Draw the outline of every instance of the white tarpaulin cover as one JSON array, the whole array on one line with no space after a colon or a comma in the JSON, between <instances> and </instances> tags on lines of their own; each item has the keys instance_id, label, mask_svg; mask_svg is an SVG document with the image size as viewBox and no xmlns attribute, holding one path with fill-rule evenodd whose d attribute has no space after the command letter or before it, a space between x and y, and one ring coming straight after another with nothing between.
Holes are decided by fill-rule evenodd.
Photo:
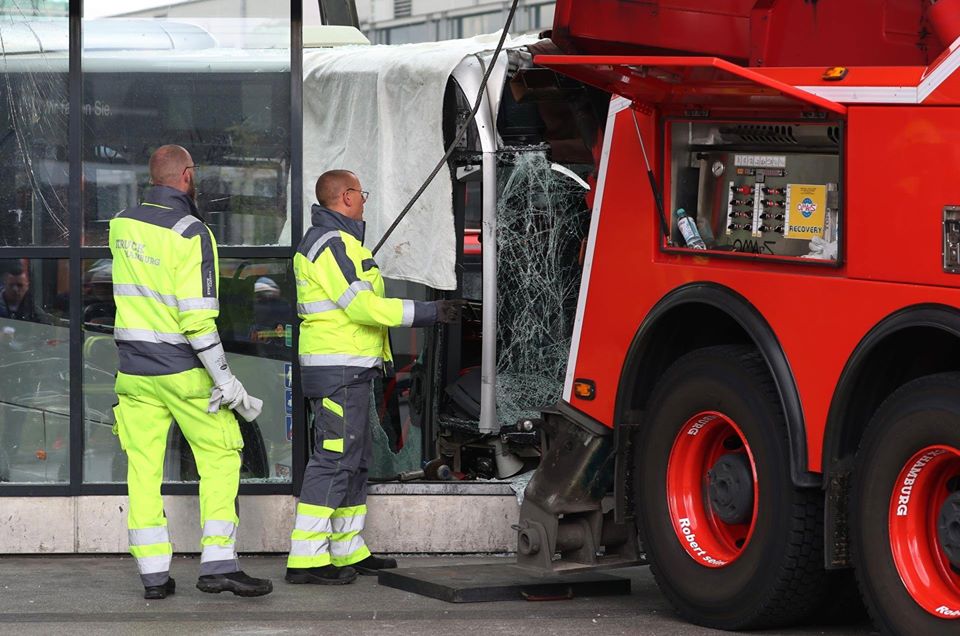
<instances>
[{"instance_id":1,"label":"white tarpaulin cover","mask_svg":"<svg viewBox=\"0 0 960 636\"><path fill-rule=\"evenodd\" d=\"M309 228L316 178L326 170L342 168L354 171L371 194L365 210L366 231L365 244L371 250L443 155L442 107L445 88L451 73L466 57L495 49L499 34L461 40L394 46L363 46L304 51L304 228ZM383 276L425 284L441 290L455 290L455 234L452 207L452 187L447 169L443 168L376 257ZM515 48L536 41L536 37L508 38L504 48ZM477 95L466 95L472 103Z\"/></svg>"}]
</instances>

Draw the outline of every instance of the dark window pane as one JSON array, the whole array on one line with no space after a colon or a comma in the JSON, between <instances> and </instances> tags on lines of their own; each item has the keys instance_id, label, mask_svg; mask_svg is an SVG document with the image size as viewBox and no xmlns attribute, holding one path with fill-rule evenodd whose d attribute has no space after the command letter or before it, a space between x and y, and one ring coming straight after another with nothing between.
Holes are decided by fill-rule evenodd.
<instances>
[{"instance_id":1,"label":"dark window pane","mask_svg":"<svg viewBox=\"0 0 960 636\"><path fill-rule=\"evenodd\" d=\"M422 437L425 405L422 394L418 396L416 387L423 387L426 377L425 361L423 355L425 329L419 328L390 328L390 338L395 373L392 377L377 378L373 385L373 399L376 411L371 413L374 445L370 477L381 479L395 477L398 473L418 469L423 461ZM385 278L385 294L390 297L424 300L429 298L428 288L419 284Z\"/></svg>"},{"instance_id":2,"label":"dark window pane","mask_svg":"<svg viewBox=\"0 0 960 636\"><path fill-rule=\"evenodd\" d=\"M68 482L69 475L69 328L66 316L69 276L67 261L50 259L0 261L0 482Z\"/></svg>"}]
</instances>

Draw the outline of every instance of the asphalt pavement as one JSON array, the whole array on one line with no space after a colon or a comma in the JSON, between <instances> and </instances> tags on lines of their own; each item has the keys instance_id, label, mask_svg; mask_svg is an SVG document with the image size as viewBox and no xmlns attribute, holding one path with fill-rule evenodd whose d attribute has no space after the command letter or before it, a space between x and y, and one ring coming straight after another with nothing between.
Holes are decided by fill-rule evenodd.
<instances>
[{"instance_id":1,"label":"asphalt pavement","mask_svg":"<svg viewBox=\"0 0 960 636\"><path fill-rule=\"evenodd\" d=\"M199 560L195 557L175 557L171 571L177 582L177 594L161 601L144 601L134 562L128 557L26 556L0 556L0 634L47 634L91 636L95 634L287 634L376 635L463 634L467 635L566 634L689 636L726 634L682 623L659 592L647 567L613 570L606 573L631 579L632 589L630 595L530 602L525 600L478 603L450 603L378 585L376 577L360 577L355 584L334 587L285 584L283 580L285 558L274 556L246 556L240 561L247 574L273 579L275 590L269 596L246 599L227 594L204 594L195 588ZM840 636L865 636L873 633L870 625L862 622L851 626L815 625L753 634L774 634ZM399 557L401 567L456 565L467 569L473 564L499 562L494 558Z\"/></svg>"}]
</instances>

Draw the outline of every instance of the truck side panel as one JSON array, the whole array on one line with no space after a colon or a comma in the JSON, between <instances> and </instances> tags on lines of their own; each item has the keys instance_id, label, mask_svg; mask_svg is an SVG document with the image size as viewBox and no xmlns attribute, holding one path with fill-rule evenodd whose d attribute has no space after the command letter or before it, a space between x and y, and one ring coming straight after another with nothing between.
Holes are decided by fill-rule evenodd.
<instances>
[{"instance_id":1,"label":"truck side panel","mask_svg":"<svg viewBox=\"0 0 960 636\"><path fill-rule=\"evenodd\" d=\"M572 377L592 379L596 384L596 398L587 401L568 394L571 405L610 427L614 425L616 394L626 352L649 310L670 291L688 283L706 281L725 286L745 297L766 318L780 341L798 386L806 425L809 471L821 472L821 448L827 414L837 381L852 351L869 330L887 316L907 306L934 303L960 307L960 290L941 286L954 281L949 275L939 273L939 207L951 201L949 170L957 165L958 140L952 134L932 132L957 113L951 109L912 109L907 118L893 109L886 118L868 108L850 118L846 165L891 163L875 173L865 167L848 170L843 236L847 236L847 261L839 267L768 262L749 258L723 258L661 252L656 215L630 108L619 113L607 133L612 135L602 197L598 197L595 243L589 279L580 294L586 294ZM649 153L659 147L657 130L652 117L636 113ZM888 282L901 267L910 277L926 271L926 286ZM906 166L929 165L935 184L924 188L921 177L896 177L919 172ZM918 135L921 142L908 154L900 144ZM909 217L904 211L906 205L918 211Z\"/></svg>"}]
</instances>

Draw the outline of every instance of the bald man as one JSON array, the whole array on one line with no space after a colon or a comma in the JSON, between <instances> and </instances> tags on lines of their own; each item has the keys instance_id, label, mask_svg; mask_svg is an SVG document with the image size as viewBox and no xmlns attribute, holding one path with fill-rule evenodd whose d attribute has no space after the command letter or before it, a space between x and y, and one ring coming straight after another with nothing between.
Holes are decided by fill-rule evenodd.
<instances>
[{"instance_id":1,"label":"bald man","mask_svg":"<svg viewBox=\"0 0 960 636\"><path fill-rule=\"evenodd\" d=\"M309 398L314 415L315 447L306 468L298 506L285 579L288 583L336 585L351 583L359 573L368 574L397 566L395 559L373 556L360 535L364 527L368 467L372 456L372 433L369 426L370 382L392 363L388 327L419 327L457 320L462 301L425 302L384 297L384 282L370 251L364 245L364 207L368 194L353 171L335 170L322 174L315 185L318 204L312 207L312 224L299 245L294 262L301 330L299 349L304 395Z\"/></svg>"},{"instance_id":2,"label":"bald man","mask_svg":"<svg viewBox=\"0 0 960 636\"><path fill-rule=\"evenodd\" d=\"M251 578L240 569L235 548L238 520L237 496L243 443L234 410L249 422L259 415L263 402L249 395L231 371L214 322L219 313L217 247L211 231L197 217L194 180L195 166L189 153L181 146L169 145L157 149L148 161L152 184L139 207L119 213L110 223L109 245L113 256L112 277L116 310L115 337L120 358L116 384L115 430L128 457L128 522L130 551L137 563L147 599L161 599L175 592L175 582L169 575L172 550L161 494L164 457L171 420L175 420L193 451L198 466L202 532L200 574L197 587L206 593L228 591L240 596L261 596L273 590L270 580Z\"/></svg>"}]
</instances>

